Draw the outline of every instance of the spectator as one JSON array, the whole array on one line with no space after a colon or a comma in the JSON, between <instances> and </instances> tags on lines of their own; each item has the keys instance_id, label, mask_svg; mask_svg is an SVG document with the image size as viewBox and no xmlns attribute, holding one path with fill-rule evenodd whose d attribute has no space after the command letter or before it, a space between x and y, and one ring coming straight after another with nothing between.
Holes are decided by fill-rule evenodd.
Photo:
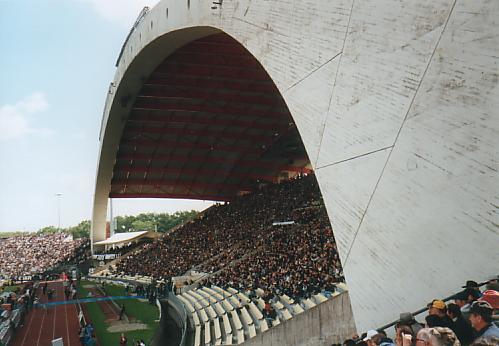
<instances>
[{"instance_id":1,"label":"spectator","mask_svg":"<svg viewBox=\"0 0 499 346\"><path fill-rule=\"evenodd\" d=\"M73 239L71 235L61 232L52 234L42 235L37 234L33 235L12 237L2 241L2 250L0 253L0 274L12 277L40 274L62 262L66 262L75 261L79 262L82 260L81 256L86 257L86 252L81 250L89 247L89 239Z\"/></svg>"},{"instance_id":2,"label":"spectator","mask_svg":"<svg viewBox=\"0 0 499 346\"><path fill-rule=\"evenodd\" d=\"M430 329L428 328L423 328L418 331L416 338L415 346L429 346L430 344Z\"/></svg>"},{"instance_id":3,"label":"spectator","mask_svg":"<svg viewBox=\"0 0 499 346\"><path fill-rule=\"evenodd\" d=\"M470 321L473 328L476 331L475 336L475 340L478 338L483 338L487 339L493 337L499 338L499 328L492 323L492 317L493 309L488 302L484 301L477 301L472 304L470 310Z\"/></svg>"},{"instance_id":4,"label":"spectator","mask_svg":"<svg viewBox=\"0 0 499 346\"><path fill-rule=\"evenodd\" d=\"M120 338L119 342L120 346L126 346L127 344L127 339L125 335L124 334L123 332L120 337Z\"/></svg>"},{"instance_id":5,"label":"spectator","mask_svg":"<svg viewBox=\"0 0 499 346\"><path fill-rule=\"evenodd\" d=\"M437 327L429 329L430 337L430 346L460 346L460 342L455 334L450 328L442 327Z\"/></svg>"},{"instance_id":6,"label":"spectator","mask_svg":"<svg viewBox=\"0 0 499 346\"><path fill-rule=\"evenodd\" d=\"M481 301L485 301L489 303L493 309L498 310L499 308L499 292L495 290L489 290L491 289L484 291L482 295L478 300Z\"/></svg>"},{"instance_id":7,"label":"spectator","mask_svg":"<svg viewBox=\"0 0 499 346\"><path fill-rule=\"evenodd\" d=\"M428 315L426 319L427 323L429 327L440 327L450 328L454 325L451 320L447 315L447 308L445 303L441 300L434 299L431 303L428 304L428 310L429 308Z\"/></svg>"},{"instance_id":8,"label":"spectator","mask_svg":"<svg viewBox=\"0 0 499 346\"><path fill-rule=\"evenodd\" d=\"M465 320L458 305L453 303L449 303L447 307L447 313L449 317L452 321L452 329L458 338L462 345L466 345L470 344L474 338L473 334L473 330L469 322Z\"/></svg>"},{"instance_id":9,"label":"spectator","mask_svg":"<svg viewBox=\"0 0 499 346\"><path fill-rule=\"evenodd\" d=\"M491 338L479 338L474 341L472 345L473 346L495 346L499 345L499 338L493 337L489 337Z\"/></svg>"},{"instance_id":10,"label":"spectator","mask_svg":"<svg viewBox=\"0 0 499 346\"><path fill-rule=\"evenodd\" d=\"M396 328L396 334L395 341L397 346L408 346L412 344L412 340L414 340L415 336L411 328L405 325L403 325L397 324L395 330Z\"/></svg>"},{"instance_id":11,"label":"spectator","mask_svg":"<svg viewBox=\"0 0 499 346\"><path fill-rule=\"evenodd\" d=\"M286 294L294 299L308 297L321 292L330 296L335 290L335 284L344 280L339 257L327 214L321 199L315 176L311 175L276 184L269 185L251 194L238 197L231 203L215 206L207 210L200 218L193 220L165 236L157 242L145 245L134 251L117 265L116 274L147 275L153 278L169 278L183 275L192 268L203 272L216 273L205 283L226 287L231 286L243 291L261 288L273 295Z\"/></svg>"},{"instance_id":12,"label":"spectator","mask_svg":"<svg viewBox=\"0 0 499 346\"><path fill-rule=\"evenodd\" d=\"M392 339L388 338L384 330L379 330L377 335L373 337L373 341L374 341L376 345L381 346L395 346L395 345Z\"/></svg>"},{"instance_id":13,"label":"spectator","mask_svg":"<svg viewBox=\"0 0 499 346\"><path fill-rule=\"evenodd\" d=\"M374 339L373 341L373 338L378 335L378 332L376 330L369 330L366 335L366 337L362 340L366 342L368 346L375 346L377 345Z\"/></svg>"}]
</instances>

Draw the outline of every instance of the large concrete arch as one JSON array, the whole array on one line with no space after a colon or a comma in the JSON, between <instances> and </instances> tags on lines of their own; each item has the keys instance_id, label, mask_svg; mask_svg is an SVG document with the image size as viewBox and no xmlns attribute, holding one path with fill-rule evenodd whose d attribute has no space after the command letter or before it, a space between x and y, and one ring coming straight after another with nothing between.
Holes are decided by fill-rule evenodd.
<instances>
[{"instance_id":1,"label":"large concrete arch","mask_svg":"<svg viewBox=\"0 0 499 346\"><path fill-rule=\"evenodd\" d=\"M497 273L499 260L499 163L499 33L497 29L499 3L485 0L392 1L388 0L365 1L343 0L296 1L230 0L215 2L200 0L164 1L152 9L137 25L125 44L106 103L100 136L101 144L93 211L92 238L103 239L107 204L114 161L125 118L130 110L130 101L141 87L143 80L163 58L188 42L216 32L225 32L234 38L256 57L271 77L284 99L297 126L321 188L338 244L357 326L362 331L396 319L399 312L414 310L431 299L451 294L467 279L483 280Z\"/></svg>"}]
</instances>

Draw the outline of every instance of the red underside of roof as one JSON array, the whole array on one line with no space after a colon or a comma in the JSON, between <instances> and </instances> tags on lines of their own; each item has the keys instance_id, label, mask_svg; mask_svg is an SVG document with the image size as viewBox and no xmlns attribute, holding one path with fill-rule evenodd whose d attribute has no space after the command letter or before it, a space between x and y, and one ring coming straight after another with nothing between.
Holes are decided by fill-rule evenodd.
<instances>
[{"instance_id":1,"label":"red underside of roof","mask_svg":"<svg viewBox=\"0 0 499 346\"><path fill-rule=\"evenodd\" d=\"M254 190L260 182L274 182L282 171L295 172L310 172L303 165L304 148L298 151L302 157L280 148L279 144L290 138L300 141L295 126L285 103L273 82L256 59L237 42L225 34L217 34L192 42L165 59L148 78L136 98L121 138L114 168L110 198L177 198L228 201L242 192ZM302 166L294 165L295 159L301 159Z\"/></svg>"}]
</instances>

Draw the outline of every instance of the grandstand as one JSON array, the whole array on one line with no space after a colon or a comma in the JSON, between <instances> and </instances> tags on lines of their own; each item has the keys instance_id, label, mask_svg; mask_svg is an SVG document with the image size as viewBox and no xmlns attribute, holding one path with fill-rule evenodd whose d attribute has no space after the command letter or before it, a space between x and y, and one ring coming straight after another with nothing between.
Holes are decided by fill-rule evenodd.
<instances>
[{"instance_id":1,"label":"grandstand","mask_svg":"<svg viewBox=\"0 0 499 346\"><path fill-rule=\"evenodd\" d=\"M253 193L242 195L230 203L219 204L204 212L200 217L165 235L157 241L134 250L111 268L100 273L100 277L121 279L149 283L155 281L172 283L171 288L177 293L176 298L187 312L193 345L222 344L239 344L260 334L346 291L342 270L334 238L314 174L307 174L276 184L263 185Z\"/></svg>"},{"instance_id":2,"label":"grandstand","mask_svg":"<svg viewBox=\"0 0 499 346\"><path fill-rule=\"evenodd\" d=\"M89 244L89 239L85 238L73 239L72 235L61 232L52 234L32 234L28 235L11 237L4 240L1 242L2 250L0 253L0 276L6 278L15 280L19 277L29 277L37 275L42 275L52 269L64 264L79 264L85 261L88 256Z\"/></svg>"}]
</instances>

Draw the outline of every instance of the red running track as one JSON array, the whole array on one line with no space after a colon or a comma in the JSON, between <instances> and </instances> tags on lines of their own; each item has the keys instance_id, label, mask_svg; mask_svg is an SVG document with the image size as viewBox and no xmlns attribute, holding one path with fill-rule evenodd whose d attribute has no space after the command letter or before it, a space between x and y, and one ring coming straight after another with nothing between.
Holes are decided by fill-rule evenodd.
<instances>
[{"instance_id":1,"label":"red running track","mask_svg":"<svg viewBox=\"0 0 499 346\"><path fill-rule=\"evenodd\" d=\"M79 325L76 306L73 304L67 304L46 308L32 308L24 318L24 325L16 330L15 336L11 345L16 346L50 346L53 339L62 337L64 346L79 346L80 344L78 333L79 331ZM48 283L48 287L55 290L56 292L53 302L65 300L62 281L54 281ZM47 296L42 294L41 284L36 293L42 304L48 301Z\"/></svg>"}]
</instances>

